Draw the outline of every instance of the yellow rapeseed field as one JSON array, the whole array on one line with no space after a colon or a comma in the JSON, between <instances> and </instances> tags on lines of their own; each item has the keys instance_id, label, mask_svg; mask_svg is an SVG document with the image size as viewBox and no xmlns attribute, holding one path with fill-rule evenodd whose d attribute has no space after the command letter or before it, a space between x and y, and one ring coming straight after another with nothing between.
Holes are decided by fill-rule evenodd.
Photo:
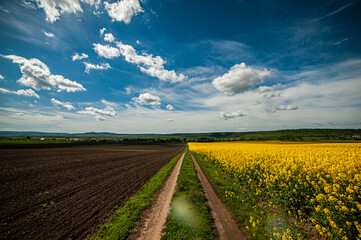
<instances>
[{"instance_id":1,"label":"yellow rapeseed field","mask_svg":"<svg viewBox=\"0 0 361 240\"><path fill-rule=\"evenodd\" d=\"M318 230L320 234L329 239L361 239L361 144L357 143L305 143L283 142L229 142L225 143L189 143L190 150L199 154L206 160L212 161L236 179L240 184L252 191L266 193L276 202L286 207L291 215L295 215L299 218L311 221Z\"/></svg>"}]
</instances>

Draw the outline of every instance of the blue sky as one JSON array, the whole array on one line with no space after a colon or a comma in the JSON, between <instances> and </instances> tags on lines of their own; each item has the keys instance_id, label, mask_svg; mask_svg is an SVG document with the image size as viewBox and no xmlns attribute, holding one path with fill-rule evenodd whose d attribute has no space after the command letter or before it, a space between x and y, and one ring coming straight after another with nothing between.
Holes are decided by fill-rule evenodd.
<instances>
[{"instance_id":1,"label":"blue sky","mask_svg":"<svg viewBox=\"0 0 361 240\"><path fill-rule=\"evenodd\" d=\"M361 128L361 0L300 1L234 0L217 1L163 0L120 0L116 1L86 0L0 0L0 130L22 130L60 132L106 131L120 133L166 133L189 132L245 131L299 128Z\"/></svg>"}]
</instances>

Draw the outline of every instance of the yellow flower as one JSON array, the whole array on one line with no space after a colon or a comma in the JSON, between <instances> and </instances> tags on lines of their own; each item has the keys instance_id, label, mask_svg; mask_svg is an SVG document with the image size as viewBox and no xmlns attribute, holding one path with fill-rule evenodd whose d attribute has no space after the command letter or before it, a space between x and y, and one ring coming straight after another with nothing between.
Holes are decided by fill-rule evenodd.
<instances>
[{"instance_id":1,"label":"yellow flower","mask_svg":"<svg viewBox=\"0 0 361 240\"><path fill-rule=\"evenodd\" d=\"M341 210L345 212L348 212L349 210L346 206L342 206Z\"/></svg>"},{"instance_id":2,"label":"yellow flower","mask_svg":"<svg viewBox=\"0 0 361 240\"><path fill-rule=\"evenodd\" d=\"M327 215L331 212L326 208L325 207L324 211Z\"/></svg>"}]
</instances>

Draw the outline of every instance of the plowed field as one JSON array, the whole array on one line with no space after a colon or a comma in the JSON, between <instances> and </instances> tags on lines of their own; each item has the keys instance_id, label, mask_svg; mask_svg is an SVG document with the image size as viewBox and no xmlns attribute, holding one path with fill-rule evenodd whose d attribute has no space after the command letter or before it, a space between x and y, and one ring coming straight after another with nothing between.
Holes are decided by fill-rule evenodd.
<instances>
[{"instance_id":1,"label":"plowed field","mask_svg":"<svg viewBox=\"0 0 361 240\"><path fill-rule=\"evenodd\" d=\"M116 205L120 206L132 195L163 166L184 149L184 145L178 144L152 145L108 145L99 145L48 147L0 149L0 239L84 239L95 230L97 225L105 221L105 215Z\"/></svg>"}]
</instances>

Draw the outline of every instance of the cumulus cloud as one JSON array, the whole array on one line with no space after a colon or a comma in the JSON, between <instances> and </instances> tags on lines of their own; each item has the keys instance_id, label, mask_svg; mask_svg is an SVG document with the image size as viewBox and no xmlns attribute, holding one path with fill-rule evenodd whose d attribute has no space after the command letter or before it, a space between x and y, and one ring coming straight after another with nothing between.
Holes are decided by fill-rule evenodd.
<instances>
[{"instance_id":1,"label":"cumulus cloud","mask_svg":"<svg viewBox=\"0 0 361 240\"><path fill-rule=\"evenodd\" d=\"M71 110L75 110L75 107L68 102L62 102L53 98L52 97L51 102L55 105L62 106L70 111Z\"/></svg>"},{"instance_id":2,"label":"cumulus cloud","mask_svg":"<svg viewBox=\"0 0 361 240\"><path fill-rule=\"evenodd\" d=\"M81 0L81 1L86 3L92 6L95 6L96 10L98 8L101 2L101 0Z\"/></svg>"},{"instance_id":3,"label":"cumulus cloud","mask_svg":"<svg viewBox=\"0 0 361 240\"><path fill-rule=\"evenodd\" d=\"M280 83L272 86L261 86L258 88L258 92L263 93L269 92L274 90L279 87L282 86Z\"/></svg>"},{"instance_id":4,"label":"cumulus cloud","mask_svg":"<svg viewBox=\"0 0 361 240\"><path fill-rule=\"evenodd\" d=\"M107 63L103 63L100 65L95 65L87 62L83 62L86 68L85 67L85 72L88 73L92 70L103 70L111 68L109 64Z\"/></svg>"},{"instance_id":5,"label":"cumulus cloud","mask_svg":"<svg viewBox=\"0 0 361 240\"><path fill-rule=\"evenodd\" d=\"M127 94L129 95L133 93L133 90L131 88L127 87L128 88L125 88Z\"/></svg>"},{"instance_id":6,"label":"cumulus cloud","mask_svg":"<svg viewBox=\"0 0 361 240\"><path fill-rule=\"evenodd\" d=\"M111 34L113 33L106 33L104 36L104 40L108 42L113 42L115 39L113 35Z\"/></svg>"},{"instance_id":7,"label":"cumulus cloud","mask_svg":"<svg viewBox=\"0 0 361 240\"><path fill-rule=\"evenodd\" d=\"M279 105L277 106L273 106L273 110L277 111L284 110L297 110L298 108L297 106L293 105Z\"/></svg>"},{"instance_id":8,"label":"cumulus cloud","mask_svg":"<svg viewBox=\"0 0 361 240\"><path fill-rule=\"evenodd\" d=\"M0 91L1 93L12 94L20 95L29 97L33 97L40 98L38 94L37 94L31 89L24 90L22 89L15 91L7 90L9 89L0 88Z\"/></svg>"},{"instance_id":9,"label":"cumulus cloud","mask_svg":"<svg viewBox=\"0 0 361 240\"><path fill-rule=\"evenodd\" d=\"M52 23L59 19L60 15L60 14L69 13L73 13L82 12L82 9L80 4L78 0L55 0L57 1L51 0L36 0L36 3L38 7L44 9L46 16L46 20Z\"/></svg>"},{"instance_id":10,"label":"cumulus cloud","mask_svg":"<svg viewBox=\"0 0 361 240\"><path fill-rule=\"evenodd\" d=\"M102 28L101 30L100 28L100 35L103 36L103 35L106 30L106 28Z\"/></svg>"},{"instance_id":11,"label":"cumulus cloud","mask_svg":"<svg viewBox=\"0 0 361 240\"><path fill-rule=\"evenodd\" d=\"M109 15L112 19L112 21L117 21L121 22L122 20L125 24L129 24L133 16L137 15L139 13L144 11L141 7L139 1L137 0L120 0L120 1L112 3L104 2L104 6Z\"/></svg>"},{"instance_id":12,"label":"cumulus cloud","mask_svg":"<svg viewBox=\"0 0 361 240\"><path fill-rule=\"evenodd\" d=\"M277 91L275 92L268 92L263 95L264 98L269 98L267 99L278 97L276 98L281 97L282 93L281 95L281 92Z\"/></svg>"},{"instance_id":13,"label":"cumulus cloud","mask_svg":"<svg viewBox=\"0 0 361 240\"><path fill-rule=\"evenodd\" d=\"M60 90L64 90L68 92L85 91L86 89L80 84L74 81L67 79L60 75L52 75L47 65L35 58L29 59L14 55L0 55L3 57L12 60L12 62L20 65L20 70L23 75L17 82L23 85L31 87L37 90L46 89L44 90L49 90L56 87Z\"/></svg>"},{"instance_id":14,"label":"cumulus cloud","mask_svg":"<svg viewBox=\"0 0 361 240\"><path fill-rule=\"evenodd\" d=\"M248 66L244 63L234 65L227 73L226 72L223 76L215 78L212 82L213 86L218 90L222 92L227 95L234 95L245 91L262 82L263 78L268 76L272 73L266 69L262 70L258 70L250 66Z\"/></svg>"},{"instance_id":15,"label":"cumulus cloud","mask_svg":"<svg viewBox=\"0 0 361 240\"><path fill-rule=\"evenodd\" d=\"M103 121L106 119L104 117L100 116L95 116L96 121Z\"/></svg>"},{"instance_id":16,"label":"cumulus cloud","mask_svg":"<svg viewBox=\"0 0 361 240\"><path fill-rule=\"evenodd\" d=\"M113 107L117 107L118 105L118 104L102 99L100 102L106 106L104 109L101 109L93 107L86 107L85 110L79 111L78 112L78 113L90 115L95 116L96 121L102 121L106 120L106 118L102 116L107 116L112 117L117 116L117 114Z\"/></svg>"},{"instance_id":17,"label":"cumulus cloud","mask_svg":"<svg viewBox=\"0 0 361 240\"><path fill-rule=\"evenodd\" d=\"M149 93L143 93L145 94L140 94L139 97L136 97L132 98L132 100L140 104L144 105L159 106L161 103L161 99L157 96L153 95Z\"/></svg>"},{"instance_id":18,"label":"cumulus cloud","mask_svg":"<svg viewBox=\"0 0 361 240\"><path fill-rule=\"evenodd\" d=\"M109 46L110 45L93 44L94 48L93 48L98 55L109 59L120 56L120 50L117 48Z\"/></svg>"},{"instance_id":19,"label":"cumulus cloud","mask_svg":"<svg viewBox=\"0 0 361 240\"><path fill-rule=\"evenodd\" d=\"M247 115L243 113L240 111L236 111L238 112L226 113L220 112L220 117L221 119L226 120L233 118L246 116Z\"/></svg>"},{"instance_id":20,"label":"cumulus cloud","mask_svg":"<svg viewBox=\"0 0 361 240\"><path fill-rule=\"evenodd\" d=\"M87 54L83 53L80 55L77 53L75 53L72 57L72 61L74 61L88 58L89 56Z\"/></svg>"},{"instance_id":21,"label":"cumulus cloud","mask_svg":"<svg viewBox=\"0 0 361 240\"><path fill-rule=\"evenodd\" d=\"M174 70L169 71L169 70L164 69L164 64L167 62L159 56L153 57L153 54L148 54L144 52L141 55L137 54L136 50L130 45L123 44L122 42L118 42L117 47L119 48L120 52L125 58L126 61L132 63L137 64L140 70L145 73L151 76L156 77L160 80L165 81L169 80L171 82L180 82L188 78L182 74L177 75Z\"/></svg>"},{"instance_id":22,"label":"cumulus cloud","mask_svg":"<svg viewBox=\"0 0 361 240\"><path fill-rule=\"evenodd\" d=\"M66 13L70 14L81 13L84 11L81 7L80 2L83 2L96 7L94 8L98 8L101 2L101 0L79 0L66 0L35 0L35 4L36 3L38 8L42 8L44 11L46 15L46 20L52 23L56 21L60 18L60 15ZM26 1L23 3L27 3L27 6L32 8L33 6L35 9L35 6Z\"/></svg>"},{"instance_id":23,"label":"cumulus cloud","mask_svg":"<svg viewBox=\"0 0 361 240\"><path fill-rule=\"evenodd\" d=\"M50 38L54 38L55 36L53 33L47 32L44 30L43 31L44 35Z\"/></svg>"},{"instance_id":24,"label":"cumulus cloud","mask_svg":"<svg viewBox=\"0 0 361 240\"><path fill-rule=\"evenodd\" d=\"M171 111L175 109L174 106L173 106L170 104L169 103L166 107L166 109L171 110Z\"/></svg>"},{"instance_id":25,"label":"cumulus cloud","mask_svg":"<svg viewBox=\"0 0 361 240\"><path fill-rule=\"evenodd\" d=\"M113 117L117 115L117 114L114 110L110 110L100 109L92 107L86 107L85 110L79 111L78 112L78 113L92 115L96 116L103 115Z\"/></svg>"}]
</instances>

